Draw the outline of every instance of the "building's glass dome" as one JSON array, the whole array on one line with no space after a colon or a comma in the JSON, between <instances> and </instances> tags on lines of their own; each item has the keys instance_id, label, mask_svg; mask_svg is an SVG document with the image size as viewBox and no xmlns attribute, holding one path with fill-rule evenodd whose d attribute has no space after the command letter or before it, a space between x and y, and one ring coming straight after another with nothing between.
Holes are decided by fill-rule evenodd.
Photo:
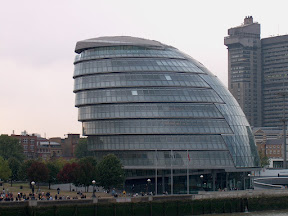
<instances>
[{"instance_id":1,"label":"building's glass dome","mask_svg":"<svg viewBox=\"0 0 288 216\"><path fill-rule=\"evenodd\" d=\"M259 167L259 160L250 127L241 109L234 98L218 79L200 63L189 56L172 47L153 41L131 37L102 37L78 42L76 46L76 52L74 77L75 81L74 90L76 97L76 105L79 109L79 121L83 122L83 135L88 136L88 147L99 157L109 153L115 153L122 161L125 169L163 169L172 167L177 170L186 167L190 169L219 169L232 171L241 168Z\"/></svg>"}]
</instances>

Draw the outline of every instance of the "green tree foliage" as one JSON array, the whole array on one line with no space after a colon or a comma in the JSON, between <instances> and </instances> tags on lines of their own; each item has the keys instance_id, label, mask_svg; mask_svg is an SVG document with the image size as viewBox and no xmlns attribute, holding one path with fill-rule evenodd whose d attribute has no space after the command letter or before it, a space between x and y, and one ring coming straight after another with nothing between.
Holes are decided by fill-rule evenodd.
<instances>
[{"instance_id":1,"label":"green tree foliage","mask_svg":"<svg viewBox=\"0 0 288 216\"><path fill-rule=\"evenodd\" d=\"M260 165L262 168L269 165L270 163L270 159L261 151L257 152L259 153L260 161Z\"/></svg>"},{"instance_id":2,"label":"green tree foliage","mask_svg":"<svg viewBox=\"0 0 288 216\"><path fill-rule=\"evenodd\" d=\"M1 156L6 160L12 157L13 157L21 161L25 158L23 152L23 148L21 144L20 145L19 140L13 137L11 137L7 135L1 135L0 138L0 156Z\"/></svg>"},{"instance_id":3,"label":"green tree foliage","mask_svg":"<svg viewBox=\"0 0 288 216\"><path fill-rule=\"evenodd\" d=\"M29 181L34 181L38 183L41 182L48 182L49 171L47 167L43 162L35 161L33 162L32 162L31 166L27 169L27 173Z\"/></svg>"},{"instance_id":4,"label":"green tree foliage","mask_svg":"<svg viewBox=\"0 0 288 216\"><path fill-rule=\"evenodd\" d=\"M80 165L81 164L91 164L91 165L96 167L97 163L97 160L95 158L91 156L87 156L87 157L82 158L78 161Z\"/></svg>"},{"instance_id":5,"label":"green tree foliage","mask_svg":"<svg viewBox=\"0 0 288 216\"><path fill-rule=\"evenodd\" d=\"M50 185L51 183L55 183L57 180L57 174L59 173L60 169L60 168L54 161L50 161L46 163L46 165L48 169L48 174L49 178L48 176L49 189L50 189Z\"/></svg>"},{"instance_id":6,"label":"green tree foliage","mask_svg":"<svg viewBox=\"0 0 288 216\"><path fill-rule=\"evenodd\" d=\"M78 158L83 158L88 156L92 156L92 152L90 151L88 151L87 140L87 138L81 138L79 141L79 142L76 147L75 152L75 156Z\"/></svg>"},{"instance_id":7,"label":"green tree foliage","mask_svg":"<svg viewBox=\"0 0 288 216\"><path fill-rule=\"evenodd\" d=\"M0 156L0 179L4 180L5 181L9 179L11 177L12 173L11 169L9 168L9 164L7 160L4 160L4 158Z\"/></svg>"},{"instance_id":8,"label":"green tree foliage","mask_svg":"<svg viewBox=\"0 0 288 216\"><path fill-rule=\"evenodd\" d=\"M28 168L30 168L33 162L36 162L33 160L28 160L24 161L24 163L22 163L18 172L18 176L19 180L27 181L28 180L28 176L27 174Z\"/></svg>"},{"instance_id":9,"label":"green tree foliage","mask_svg":"<svg viewBox=\"0 0 288 216\"><path fill-rule=\"evenodd\" d=\"M19 180L18 175L21 165L20 161L17 159L13 157L12 157L8 159L8 163L11 170L12 171L11 180Z\"/></svg>"},{"instance_id":10,"label":"green tree foliage","mask_svg":"<svg viewBox=\"0 0 288 216\"><path fill-rule=\"evenodd\" d=\"M120 161L116 156L112 154L108 154L98 163L96 168L97 170L97 184L98 184L106 189L108 189L112 187L118 187L122 185L124 181L125 177L124 176L124 170Z\"/></svg>"},{"instance_id":11,"label":"green tree foliage","mask_svg":"<svg viewBox=\"0 0 288 216\"><path fill-rule=\"evenodd\" d=\"M86 189L87 192L89 185L91 185L92 181L96 179L96 169L97 161L92 157L84 157L86 158L81 158L78 163L78 166L76 170L76 177L75 182L72 183L76 185L77 186L84 186Z\"/></svg>"}]
</instances>

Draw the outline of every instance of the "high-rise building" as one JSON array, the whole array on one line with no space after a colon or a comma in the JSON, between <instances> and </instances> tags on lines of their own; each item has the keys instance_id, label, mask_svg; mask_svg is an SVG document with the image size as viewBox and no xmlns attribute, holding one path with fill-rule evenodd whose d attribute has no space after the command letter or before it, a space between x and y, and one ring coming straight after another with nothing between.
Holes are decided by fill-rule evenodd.
<instances>
[{"instance_id":1,"label":"high-rise building","mask_svg":"<svg viewBox=\"0 0 288 216\"><path fill-rule=\"evenodd\" d=\"M232 28L228 30L228 37L225 37L224 42L228 49L228 88L243 110L251 126L258 127L269 127L282 126L283 112L283 102L287 100L288 95L286 95L288 83L288 35L272 37L261 39L260 34L260 24L253 22L253 17L249 16L244 18L244 23L237 27Z\"/></svg>"},{"instance_id":2,"label":"high-rise building","mask_svg":"<svg viewBox=\"0 0 288 216\"><path fill-rule=\"evenodd\" d=\"M283 119L283 108L288 111L288 107L283 107L283 105L287 105L288 81L288 35L282 35L284 36L279 36L261 39L262 55L262 61L263 85L262 89L263 95L262 94L263 106L262 104L263 112L263 126L282 126L283 122L280 121ZM286 114L286 118L288 117Z\"/></svg>"},{"instance_id":3,"label":"high-rise building","mask_svg":"<svg viewBox=\"0 0 288 216\"><path fill-rule=\"evenodd\" d=\"M244 112L248 120L251 125L260 127L262 125L261 94L262 85L261 84L261 51L260 28L260 24L254 23L252 17L245 17L243 25L229 29L228 32L229 36L225 38L224 42L228 49L228 88L239 104Z\"/></svg>"},{"instance_id":4,"label":"high-rise building","mask_svg":"<svg viewBox=\"0 0 288 216\"><path fill-rule=\"evenodd\" d=\"M219 80L199 62L173 47L155 41L132 37L122 36L117 37L103 37L79 41L76 46L76 52L74 77L75 81L74 90L76 97L75 105L79 110L79 119L83 126L83 135L88 136L88 147L98 159L110 153L115 154L123 163L127 179L125 185L145 185L148 178L152 180L151 185L156 193L168 192L175 193L187 192L205 187L205 190L214 190L218 188L232 187L243 188L247 187L247 172L259 166L259 160L252 132L244 114L235 99Z\"/></svg>"}]
</instances>

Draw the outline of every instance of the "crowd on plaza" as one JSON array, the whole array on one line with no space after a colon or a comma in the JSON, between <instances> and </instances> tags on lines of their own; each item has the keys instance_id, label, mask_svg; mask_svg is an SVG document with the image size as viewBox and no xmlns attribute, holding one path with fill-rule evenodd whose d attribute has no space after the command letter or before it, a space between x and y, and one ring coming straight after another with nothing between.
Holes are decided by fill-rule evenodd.
<instances>
[{"instance_id":1,"label":"crowd on plaza","mask_svg":"<svg viewBox=\"0 0 288 216\"><path fill-rule=\"evenodd\" d=\"M17 201L34 200L60 200L79 199L85 199L86 197L86 195L85 194L81 192L77 192L77 193L75 196L71 197L67 195L61 195L59 194L60 190L57 190L57 194L53 197L51 193L49 192L38 192L38 194L33 193L25 194L27 193L18 192L14 197L13 193L8 191L8 189L5 190L4 187L2 191L0 194L0 201Z\"/></svg>"}]
</instances>

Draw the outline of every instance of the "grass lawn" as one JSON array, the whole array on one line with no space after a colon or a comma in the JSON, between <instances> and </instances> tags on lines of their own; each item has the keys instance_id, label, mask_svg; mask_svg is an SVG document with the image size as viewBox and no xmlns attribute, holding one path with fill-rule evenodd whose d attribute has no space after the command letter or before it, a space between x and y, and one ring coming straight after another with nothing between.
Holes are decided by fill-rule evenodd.
<instances>
[{"instance_id":1,"label":"grass lawn","mask_svg":"<svg viewBox=\"0 0 288 216\"><path fill-rule=\"evenodd\" d=\"M8 192L12 192L14 197L16 197L18 193L29 195L29 193L32 193L32 189L30 187L28 182L24 183L13 183L11 188L11 184L9 183L4 183L2 187L0 185L0 193L2 193L4 187L6 193ZM41 193L44 192L45 195L49 191L53 198L53 200L58 191L55 189L48 189L48 186L40 186L40 192L38 189L38 187L36 184L34 192L36 195L37 198L38 196L38 191ZM60 194L60 196L68 196L71 198L76 196L80 199L80 195L75 191L62 191L61 189ZM99 197L112 197L111 194L96 192L96 196ZM92 196L92 192L87 192L87 193L82 191L82 193L86 195L86 198L91 198ZM20 186L22 186L22 189L20 189Z\"/></svg>"}]
</instances>

